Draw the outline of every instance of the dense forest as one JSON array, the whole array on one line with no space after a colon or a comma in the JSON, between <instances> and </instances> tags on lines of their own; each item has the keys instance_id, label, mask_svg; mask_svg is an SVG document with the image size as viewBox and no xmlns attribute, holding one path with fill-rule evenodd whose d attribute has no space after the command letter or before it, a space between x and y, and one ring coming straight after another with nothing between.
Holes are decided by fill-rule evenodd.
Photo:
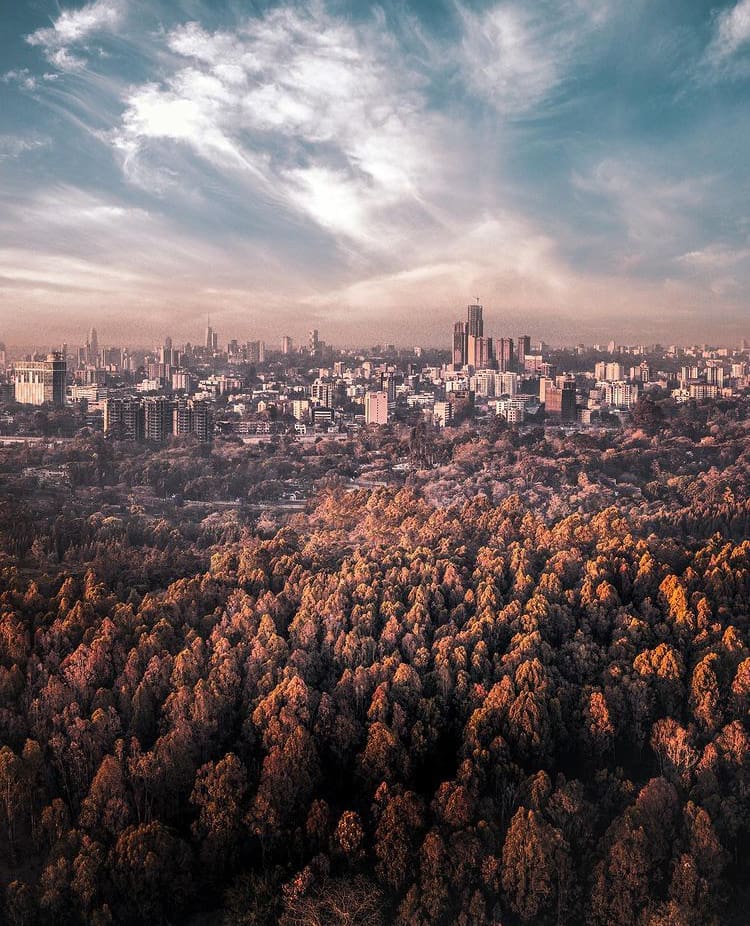
<instances>
[{"instance_id":1,"label":"dense forest","mask_svg":"<svg viewBox=\"0 0 750 926\"><path fill-rule=\"evenodd\" d=\"M249 447L220 442L210 451L179 440L164 451L111 445L92 434L60 447L2 449L0 516L0 875L4 920L11 924L199 923L232 926L578 924L589 926L697 926L746 922L750 873L750 433L745 402L679 408L642 401L628 429L576 433L472 425L440 434L424 428L368 430L349 442ZM256 510L255 500L276 498L286 479L306 480L310 500L301 514ZM39 481L41 468L62 468L66 478L52 489ZM383 473L386 486L357 487L361 473ZM240 498L232 508L190 506L226 498ZM405 462L402 477L387 479L394 461Z\"/></svg>"}]
</instances>

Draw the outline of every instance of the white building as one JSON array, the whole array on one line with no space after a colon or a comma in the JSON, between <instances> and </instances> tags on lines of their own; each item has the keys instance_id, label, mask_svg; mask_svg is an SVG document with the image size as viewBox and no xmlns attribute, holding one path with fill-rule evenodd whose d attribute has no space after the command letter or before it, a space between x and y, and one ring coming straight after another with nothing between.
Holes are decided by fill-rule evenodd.
<instances>
[{"instance_id":1,"label":"white building","mask_svg":"<svg viewBox=\"0 0 750 926\"><path fill-rule=\"evenodd\" d=\"M377 392L368 392L365 396L365 424L370 424L383 425L388 423L388 394L382 390Z\"/></svg>"},{"instance_id":2,"label":"white building","mask_svg":"<svg viewBox=\"0 0 750 926\"><path fill-rule=\"evenodd\" d=\"M619 408L631 408L638 402L639 388L637 384L623 381L605 383L602 388L603 401L608 405Z\"/></svg>"},{"instance_id":3,"label":"white building","mask_svg":"<svg viewBox=\"0 0 750 926\"><path fill-rule=\"evenodd\" d=\"M495 414L505 420L510 424L520 424L524 422L526 409L526 401L524 398L512 397L497 400L494 404L495 410Z\"/></svg>"}]
</instances>

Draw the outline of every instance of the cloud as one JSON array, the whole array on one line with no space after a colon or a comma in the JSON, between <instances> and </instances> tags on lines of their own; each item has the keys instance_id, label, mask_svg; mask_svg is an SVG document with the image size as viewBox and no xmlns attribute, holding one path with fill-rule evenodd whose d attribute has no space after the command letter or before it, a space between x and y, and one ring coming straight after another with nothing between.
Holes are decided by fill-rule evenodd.
<instances>
[{"instance_id":1,"label":"cloud","mask_svg":"<svg viewBox=\"0 0 750 926\"><path fill-rule=\"evenodd\" d=\"M672 259L678 242L695 233L699 226L707 198L715 178L707 175L689 175L680 177L676 168L669 171L643 161L644 157L634 152L629 159L618 157L605 158L586 172L574 171L570 181L578 194L585 194L590 214L611 225L615 223L624 233L626 241L644 250L643 254L624 253L618 248L612 249L623 256L622 267L633 267L645 260L662 255ZM613 248L613 235L611 230L608 245Z\"/></svg>"},{"instance_id":2,"label":"cloud","mask_svg":"<svg viewBox=\"0 0 750 926\"><path fill-rule=\"evenodd\" d=\"M712 243L700 249L686 252L675 259L680 263L691 268L713 270L726 268L743 262L750 259L750 247L731 247L724 244Z\"/></svg>"},{"instance_id":3,"label":"cloud","mask_svg":"<svg viewBox=\"0 0 750 926\"><path fill-rule=\"evenodd\" d=\"M0 161L14 159L21 156L26 152L48 146L52 140L48 138L37 136L24 136L9 134L4 135L0 135Z\"/></svg>"},{"instance_id":4,"label":"cloud","mask_svg":"<svg viewBox=\"0 0 750 926\"><path fill-rule=\"evenodd\" d=\"M312 315L342 332L395 333L411 325L411 339L445 340L439 328L472 293L479 292L493 313L505 312L510 329L542 316L565 333L579 323L681 311L720 302L735 311L740 296L726 281L747 276L747 262L737 258L748 237L739 222L746 172L739 156L745 136L737 118L705 81L691 84L696 96L675 98L674 60L664 62L663 48L692 49L684 67L695 69L709 26L717 40L715 61L738 62L745 41L736 9L695 21L693 40L668 44L675 18L598 0L455 1L417 19L400 0L380 6L284 0L270 4L159 4L98 1L58 13L50 26L27 37L54 66L9 71L2 80L33 93L28 108L18 105L0 140L0 161L28 152L31 125L57 143L33 172L5 162L1 168L19 181L0 190L1 306L59 304L63 312L82 312L105 303L129 318L150 319L160 312L190 337L181 319L209 311L243 328L257 305L260 332ZM645 69L638 53L646 46L661 52Z\"/></svg>"},{"instance_id":5,"label":"cloud","mask_svg":"<svg viewBox=\"0 0 750 926\"><path fill-rule=\"evenodd\" d=\"M512 2L501 3L479 13L463 6L458 7L464 30L460 48L460 67L467 85L500 112L509 116L519 117L545 102L559 90L575 69L581 65L583 49L592 36L606 22L609 12L606 4L581 0L560 0L560 2L535 4Z\"/></svg>"},{"instance_id":6,"label":"cloud","mask_svg":"<svg viewBox=\"0 0 750 926\"><path fill-rule=\"evenodd\" d=\"M27 68L13 69L8 71L2 75L2 82L9 84L16 84L25 90L34 90L37 86L37 77Z\"/></svg>"},{"instance_id":7,"label":"cloud","mask_svg":"<svg viewBox=\"0 0 750 926\"><path fill-rule=\"evenodd\" d=\"M750 0L741 0L733 7L723 11L717 16L715 34L709 51L718 59L725 59L729 57L750 41Z\"/></svg>"},{"instance_id":8,"label":"cloud","mask_svg":"<svg viewBox=\"0 0 750 926\"><path fill-rule=\"evenodd\" d=\"M349 22L329 15L319 4L306 8L279 8L256 20L244 20L233 32L209 31L193 21L168 34L173 70L162 83L148 83L129 91L120 127L109 136L132 180L142 179L141 165L168 143L179 143L221 173L233 172L235 184L246 184L247 195L278 201L284 209L295 211L339 239L372 248L397 236L405 211L416 210L429 222L429 209L422 199L440 176L441 158L436 133L441 117L429 112L423 94L424 78L404 61L401 48L374 21L355 29Z\"/></svg>"},{"instance_id":9,"label":"cloud","mask_svg":"<svg viewBox=\"0 0 750 926\"><path fill-rule=\"evenodd\" d=\"M63 10L50 27L41 28L27 36L26 40L30 45L41 47L49 62L61 70L75 70L85 66L87 60L70 49L74 46L81 46L91 36L116 29L124 16L120 0L95 0L80 8Z\"/></svg>"}]
</instances>

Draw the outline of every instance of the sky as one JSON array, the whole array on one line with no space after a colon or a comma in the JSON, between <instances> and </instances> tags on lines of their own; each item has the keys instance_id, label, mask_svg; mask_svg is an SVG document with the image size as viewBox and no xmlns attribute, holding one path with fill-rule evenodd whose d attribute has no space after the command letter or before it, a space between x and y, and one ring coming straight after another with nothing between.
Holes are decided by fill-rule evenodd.
<instances>
[{"instance_id":1,"label":"sky","mask_svg":"<svg viewBox=\"0 0 750 926\"><path fill-rule=\"evenodd\" d=\"M268 3L261 0L95 0L86 4L0 0L0 338L9 344L79 343L93 324L103 344L149 345L165 337L201 341L208 313L221 339L304 337L313 326L331 343L449 344L452 323L477 296L484 305L486 334L539 336L552 343L596 342L733 343L750 331L750 1L707 3L690 0L518 0L467 3L459 0L386 0L382 4L347 2Z\"/></svg>"}]
</instances>

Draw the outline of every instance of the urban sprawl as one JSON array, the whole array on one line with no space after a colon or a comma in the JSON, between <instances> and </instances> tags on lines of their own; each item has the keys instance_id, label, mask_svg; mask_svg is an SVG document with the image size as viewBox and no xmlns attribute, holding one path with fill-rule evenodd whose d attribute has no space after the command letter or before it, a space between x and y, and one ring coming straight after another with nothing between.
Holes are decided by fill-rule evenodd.
<instances>
[{"instance_id":1,"label":"urban sprawl","mask_svg":"<svg viewBox=\"0 0 750 926\"><path fill-rule=\"evenodd\" d=\"M321 340L315 328L301 347L286 335L274 351L261 340L222 343L209 322L202 345L174 346L171 337L152 352L100 345L96 329L92 327L84 345L71 352L66 344L56 351L11 359L0 344L0 361L5 372L0 391L4 407L0 419L2 434L24 435L24 406L78 410L84 426L121 440L161 442L173 435L194 434L202 442L211 442L216 434L236 435L248 442L273 433L300 437L350 432L364 426L424 420L438 429L457 425L470 418L502 418L510 425L551 424L575 428L596 425L618 426L642 396L653 394L683 402L730 397L750 387L750 345L744 339L737 347L597 344L556 350L526 335L496 338L485 336L482 304L468 305L466 320L454 322L451 352L380 345L368 350L339 350Z\"/></svg>"}]
</instances>

